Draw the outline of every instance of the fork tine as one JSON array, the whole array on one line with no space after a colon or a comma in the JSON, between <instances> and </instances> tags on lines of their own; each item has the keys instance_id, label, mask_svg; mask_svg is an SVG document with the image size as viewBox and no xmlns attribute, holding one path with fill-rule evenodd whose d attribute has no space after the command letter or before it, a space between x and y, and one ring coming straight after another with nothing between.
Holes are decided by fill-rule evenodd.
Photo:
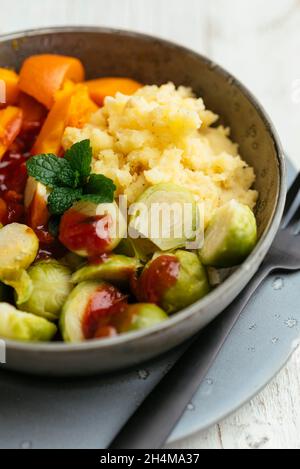
<instances>
[{"instance_id":1,"label":"fork tine","mask_svg":"<svg viewBox=\"0 0 300 469\"><path fill-rule=\"evenodd\" d=\"M297 195L300 189L300 173L298 173L298 174L291 186L287 194L286 202L284 210L284 215L282 216L286 217L286 216L290 210Z\"/></svg>"}]
</instances>

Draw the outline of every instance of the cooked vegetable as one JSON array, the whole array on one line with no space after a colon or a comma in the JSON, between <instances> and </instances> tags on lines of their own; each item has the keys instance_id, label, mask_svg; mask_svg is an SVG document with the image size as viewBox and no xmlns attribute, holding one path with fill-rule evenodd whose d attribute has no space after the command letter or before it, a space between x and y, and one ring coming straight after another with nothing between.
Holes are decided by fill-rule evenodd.
<instances>
[{"instance_id":1,"label":"cooked vegetable","mask_svg":"<svg viewBox=\"0 0 300 469\"><path fill-rule=\"evenodd\" d=\"M239 264L248 256L255 246L257 239L257 228L255 216L249 207L234 200L232 200L217 210L205 233L204 247L200 251L200 258L203 264L216 267L230 267Z\"/></svg>"},{"instance_id":2,"label":"cooked vegetable","mask_svg":"<svg viewBox=\"0 0 300 469\"><path fill-rule=\"evenodd\" d=\"M32 291L32 284L26 270L34 260L37 254L39 246L38 239L32 229L25 225L14 223L7 225L0 230L0 280L7 285L10 286L16 290L17 304L27 301Z\"/></svg>"},{"instance_id":3,"label":"cooked vegetable","mask_svg":"<svg viewBox=\"0 0 300 469\"><path fill-rule=\"evenodd\" d=\"M4 280L12 278L23 269L27 269L33 262L37 254L39 246L38 238L31 228L25 225L16 223L12 223L3 227L0 231L0 280L4 281Z\"/></svg>"},{"instance_id":4,"label":"cooked vegetable","mask_svg":"<svg viewBox=\"0 0 300 469\"><path fill-rule=\"evenodd\" d=\"M9 277L4 278L3 281L5 284L11 287L15 290L15 301L18 306L25 302L29 299L31 295L33 290L33 286L30 278L26 270L21 269Z\"/></svg>"},{"instance_id":5,"label":"cooked vegetable","mask_svg":"<svg viewBox=\"0 0 300 469\"><path fill-rule=\"evenodd\" d=\"M116 314L125 309L127 304L126 301L126 296L111 285L103 282L93 282L92 281L79 283L70 294L63 308L60 320L60 327L63 337L66 342L78 342L103 336L103 329L109 325L112 315Z\"/></svg>"},{"instance_id":6,"label":"cooked vegetable","mask_svg":"<svg viewBox=\"0 0 300 469\"><path fill-rule=\"evenodd\" d=\"M192 241L195 237L195 232L197 220L197 208L193 194L177 185L171 184L158 184L147 189L137 201L137 213L131 216L129 225L131 236L134 233L142 235L136 239L137 248L141 251L140 242L145 246L142 248L147 254L151 252L154 253L158 249L162 251L166 251L185 246L188 241ZM144 245L148 241L148 246Z\"/></svg>"},{"instance_id":7,"label":"cooked vegetable","mask_svg":"<svg viewBox=\"0 0 300 469\"><path fill-rule=\"evenodd\" d=\"M28 274L32 283L33 289L29 299L25 303L21 304L22 309L29 312L45 318L49 320L56 320L59 316L62 308L67 298L71 291L73 286L71 282L71 271L65 266L56 261L51 260L47 260L36 263L28 269Z\"/></svg>"},{"instance_id":8,"label":"cooked vegetable","mask_svg":"<svg viewBox=\"0 0 300 469\"><path fill-rule=\"evenodd\" d=\"M21 90L33 97L38 101L43 104L49 109L53 106L55 98L55 94L62 88L66 80L70 80L74 82L82 82L84 79L84 69L82 64L77 58L59 55L45 54L43 55L35 55L28 58L24 61L20 73L20 81L19 85Z\"/></svg>"},{"instance_id":9,"label":"cooked vegetable","mask_svg":"<svg viewBox=\"0 0 300 469\"><path fill-rule=\"evenodd\" d=\"M34 131L40 128L46 117L47 109L41 104L33 98L25 93L21 93L18 100L19 106L23 112L23 119L22 128L25 132L30 131Z\"/></svg>"},{"instance_id":10,"label":"cooked vegetable","mask_svg":"<svg viewBox=\"0 0 300 469\"><path fill-rule=\"evenodd\" d=\"M44 226L48 223L50 215L47 206L47 200L50 192L45 185L31 177L28 178L26 185L24 197L24 201L25 209L27 213L27 223L31 228L36 229L39 227Z\"/></svg>"},{"instance_id":11,"label":"cooked vegetable","mask_svg":"<svg viewBox=\"0 0 300 469\"><path fill-rule=\"evenodd\" d=\"M3 68L0 68L0 81L3 81L5 84L5 91L6 105L12 105L16 104L18 98L19 92L19 87L18 85L19 81L19 77L15 71Z\"/></svg>"},{"instance_id":12,"label":"cooked vegetable","mask_svg":"<svg viewBox=\"0 0 300 469\"><path fill-rule=\"evenodd\" d=\"M23 116L22 111L19 107L9 106L4 109L0 110L0 161L3 156L11 144L15 139L19 133L21 129Z\"/></svg>"},{"instance_id":13,"label":"cooked vegetable","mask_svg":"<svg viewBox=\"0 0 300 469\"><path fill-rule=\"evenodd\" d=\"M115 315L111 319L111 325L116 329L118 333L122 333L139 330L151 327L164 321L168 319L168 315L160 308L153 304L140 303L136 304L128 305L126 309Z\"/></svg>"},{"instance_id":14,"label":"cooked vegetable","mask_svg":"<svg viewBox=\"0 0 300 469\"><path fill-rule=\"evenodd\" d=\"M130 279L141 265L138 259L128 257L121 255L111 254L109 255L105 255L93 264L86 265L72 275L72 282L77 283L90 280L103 280L118 285L126 285L129 283Z\"/></svg>"},{"instance_id":15,"label":"cooked vegetable","mask_svg":"<svg viewBox=\"0 0 300 469\"><path fill-rule=\"evenodd\" d=\"M63 159L53 154L45 154L37 155L27 160L26 165L28 173L31 177L45 185L47 188L51 188L47 202L49 210L52 215L61 215L66 211L71 208L74 203L81 200L85 201L89 201L95 204L113 203L114 199L114 195L116 188L112 180L101 174L97 174L91 173L92 155L92 151L89 140L82 140L71 147L66 153Z\"/></svg>"},{"instance_id":16,"label":"cooked vegetable","mask_svg":"<svg viewBox=\"0 0 300 469\"><path fill-rule=\"evenodd\" d=\"M15 307L7 303L0 303L0 337L15 340L34 342L43 341L50 341L57 331L57 327L45 319L36 316L28 313L17 310Z\"/></svg>"},{"instance_id":17,"label":"cooked vegetable","mask_svg":"<svg viewBox=\"0 0 300 469\"><path fill-rule=\"evenodd\" d=\"M91 98L100 106L102 106L106 96L110 96L114 97L117 92L127 95L131 95L140 88L143 86L136 81L129 78L110 77L106 77L87 81L86 84L88 87Z\"/></svg>"},{"instance_id":18,"label":"cooked vegetable","mask_svg":"<svg viewBox=\"0 0 300 469\"><path fill-rule=\"evenodd\" d=\"M89 97L88 90L85 85L80 84L75 86L69 85L60 93L56 101L50 111L45 121L32 150L32 154L36 154L53 153L57 155L61 153L61 144L64 131L66 127L70 126L77 127L81 127L88 121L90 117L97 109L97 107Z\"/></svg>"},{"instance_id":19,"label":"cooked vegetable","mask_svg":"<svg viewBox=\"0 0 300 469\"><path fill-rule=\"evenodd\" d=\"M160 254L155 256L146 266L137 284L135 293L138 295L139 300L159 305L166 313L170 314L180 310L199 300L207 294L210 290L207 276L205 269L199 260L197 254L181 250L177 250L174 254Z\"/></svg>"},{"instance_id":20,"label":"cooked vegetable","mask_svg":"<svg viewBox=\"0 0 300 469\"><path fill-rule=\"evenodd\" d=\"M74 204L72 208L64 213L60 223L59 238L62 243L71 251L83 257L96 257L114 250L126 233L126 223L122 213L115 202L108 204L95 204L83 201Z\"/></svg>"}]
</instances>

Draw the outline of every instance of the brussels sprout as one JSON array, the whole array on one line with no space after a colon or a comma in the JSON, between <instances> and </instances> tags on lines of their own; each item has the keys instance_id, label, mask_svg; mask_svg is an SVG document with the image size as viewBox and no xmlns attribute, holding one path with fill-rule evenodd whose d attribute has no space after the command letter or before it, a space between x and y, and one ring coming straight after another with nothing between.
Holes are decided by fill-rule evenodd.
<instances>
[{"instance_id":1,"label":"brussels sprout","mask_svg":"<svg viewBox=\"0 0 300 469\"><path fill-rule=\"evenodd\" d=\"M124 309L127 305L126 298L120 291L108 283L89 281L78 284L73 290L69 296L62 310L62 314L60 320L60 328L64 341L74 343L103 336L101 330L108 326L112 315L118 313Z\"/></svg>"},{"instance_id":2,"label":"brussels sprout","mask_svg":"<svg viewBox=\"0 0 300 469\"><path fill-rule=\"evenodd\" d=\"M129 230L131 237L135 239L138 250L145 250L146 254L153 253L158 249L162 251L167 251L186 246L186 243L195 239L195 231L197 227L198 219L198 211L194 196L190 191L174 184L169 183L167 184L158 184L147 189L136 202L136 212L130 217ZM140 245L141 241L144 245L144 248Z\"/></svg>"},{"instance_id":3,"label":"brussels sprout","mask_svg":"<svg viewBox=\"0 0 300 469\"><path fill-rule=\"evenodd\" d=\"M77 283L90 280L103 280L119 285L126 285L141 265L138 259L114 254L109 255L104 255L97 263L86 265L72 275L72 282Z\"/></svg>"},{"instance_id":4,"label":"brussels sprout","mask_svg":"<svg viewBox=\"0 0 300 469\"><path fill-rule=\"evenodd\" d=\"M115 202L106 204L97 204L83 201L75 204L63 215L60 225L60 232L59 239L69 250L82 257L95 257L110 252L116 248L120 241L125 235L127 229L126 222L123 215Z\"/></svg>"},{"instance_id":5,"label":"brussels sprout","mask_svg":"<svg viewBox=\"0 0 300 469\"><path fill-rule=\"evenodd\" d=\"M64 265L70 268L73 272L82 267L85 263L85 259L78 255L71 252L68 252L64 257L60 259L60 262Z\"/></svg>"},{"instance_id":6,"label":"brussels sprout","mask_svg":"<svg viewBox=\"0 0 300 469\"><path fill-rule=\"evenodd\" d=\"M164 254L156 255L146 266L138 282L137 290L139 300L156 304L169 314L176 312L186 307L204 297L210 290L206 271L199 259L197 254L182 250L178 250L173 254Z\"/></svg>"},{"instance_id":7,"label":"brussels sprout","mask_svg":"<svg viewBox=\"0 0 300 469\"><path fill-rule=\"evenodd\" d=\"M123 239L114 251L116 254L120 254L129 257L134 257L138 259L143 262L147 262L152 254L153 256L153 250L157 250L152 243L148 240L141 239L141 238L134 240L128 237ZM151 250L147 249L148 243L151 245Z\"/></svg>"},{"instance_id":8,"label":"brussels sprout","mask_svg":"<svg viewBox=\"0 0 300 469\"><path fill-rule=\"evenodd\" d=\"M18 310L13 306L7 303L0 303L0 336L8 339L33 342L44 341L50 341L57 332L57 328L55 325L43 318Z\"/></svg>"},{"instance_id":9,"label":"brussels sprout","mask_svg":"<svg viewBox=\"0 0 300 469\"><path fill-rule=\"evenodd\" d=\"M18 306L22 304L27 301L30 297L33 291L33 287L31 279L26 270L21 270L15 274L14 273L14 278L4 280L5 284L11 286L15 291L15 299Z\"/></svg>"},{"instance_id":10,"label":"brussels sprout","mask_svg":"<svg viewBox=\"0 0 300 469\"><path fill-rule=\"evenodd\" d=\"M160 308L154 304L144 303L139 303L130 305L123 311L116 315L112 317L111 321L111 325L116 329L118 333L122 333L144 329L155 325L168 319L168 315Z\"/></svg>"},{"instance_id":11,"label":"brussels sprout","mask_svg":"<svg viewBox=\"0 0 300 469\"><path fill-rule=\"evenodd\" d=\"M17 300L18 304L27 300L32 292L32 287L30 279L26 272L26 270L34 260L37 254L39 246L39 242L37 237L32 229L25 225L16 223L8 224L0 230L0 280L5 284L12 287L16 290Z\"/></svg>"},{"instance_id":12,"label":"brussels sprout","mask_svg":"<svg viewBox=\"0 0 300 469\"><path fill-rule=\"evenodd\" d=\"M21 305L23 310L27 311L50 320L55 320L59 317L61 309L72 289L71 276L71 271L65 266L54 260L47 260L43 261L40 261L29 268L28 272L32 285L32 292L28 300L22 303L18 302L18 305Z\"/></svg>"},{"instance_id":13,"label":"brussels sprout","mask_svg":"<svg viewBox=\"0 0 300 469\"><path fill-rule=\"evenodd\" d=\"M13 279L16 274L22 269L27 269L34 260L37 254L39 246L39 242L37 237L32 229L25 225L16 223L8 224L0 230L0 280L5 281L5 279Z\"/></svg>"},{"instance_id":14,"label":"brussels sprout","mask_svg":"<svg viewBox=\"0 0 300 469\"><path fill-rule=\"evenodd\" d=\"M203 248L199 251L200 258L203 264L215 267L231 267L240 264L250 253L253 249L257 241L257 228L255 216L249 207L234 200L232 200L217 210L212 219L205 233L205 238Z\"/></svg>"}]
</instances>

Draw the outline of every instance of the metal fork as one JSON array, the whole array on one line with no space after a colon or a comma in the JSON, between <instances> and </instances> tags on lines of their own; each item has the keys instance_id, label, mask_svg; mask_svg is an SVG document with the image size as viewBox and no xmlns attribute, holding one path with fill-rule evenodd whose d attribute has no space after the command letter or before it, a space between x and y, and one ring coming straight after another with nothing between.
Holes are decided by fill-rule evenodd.
<instances>
[{"instance_id":1,"label":"metal fork","mask_svg":"<svg viewBox=\"0 0 300 469\"><path fill-rule=\"evenodd\" d=\"M297 196L300 190L300 172L291 187L288 193L281 227L278 232L270 250L256 274L236 300L220 316L195 338L172 368L148 396L134 414L128 421L109 447L111 449L156 449L162 447L205 377L246 305L263 280L272 272L279 269L289 271L300 270L300 235L300 206L293 212L293 207ZM289 216L292 211L293 215Z\"/></svg>"}]
</instances>

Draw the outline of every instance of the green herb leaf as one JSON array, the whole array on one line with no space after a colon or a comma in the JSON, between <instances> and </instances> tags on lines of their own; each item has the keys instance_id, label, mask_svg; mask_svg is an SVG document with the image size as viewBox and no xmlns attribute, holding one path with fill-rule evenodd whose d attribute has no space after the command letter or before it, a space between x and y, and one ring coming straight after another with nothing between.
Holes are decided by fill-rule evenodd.
<instances>
[{"instance_id":1,"label":"green herb leaf","mask_svg":"<svg viewBox=\"0 0 300 469\"><path fill-rule=\"evenodd\" d=\"M82 188L75 189L63 187L55 187L51 193L48 198L48 204L51 215L60 215L67 211L72 206L74 202L79 201L82 195Z\"/></svg>"},{"instance_id":2,"label":"green herb leaf","mask_svg":"<svg viewBox=\"0 0 300 469\"><path fill-rule=\"evenodd\" d=\"M112 199L104 195L98 194L83 194L80 198L80 200L91 202L95 204L106 203L110 203L113 201Z\"/></svg>"},{"instance_id":3,"label":"green herb leaf","mask_svg":"<svg viewBox=\"0 0 300 469\"><path fill-rule=\"evenodd\" d=\"M77 183L77 178L69 162L63 158L59 158L52 154L44 154L31 157L26 164L28 174L38 181L51 188L62 185L69 187L76 187Z\"/></svg>"},{"instance_id":4,"label":"green herb leaf","mask_svg":"<svg viewBox=\"0 0 300 469\"><path fill-rule=\"evenodd\" d=\"M91 174L88 183L84 187L84 194L93 194L98 195L106 199L106 202L112 202L114 199L114 194L116 187L112 180L100 174Z\"/></svg>"},{"instance_id":5,"label":"green herb leaf","mask_svg":"<svg viewBox=\"0 0 300 469\"><path fill-rule=\"evenodd\" d=\"M90 140L84 140L75 144L67 151L65 155L65 159L69 162L72 168L79 176L81 181L85 182L89 176L91 171L92 155L92 149L90 144Z\"/></svg>"}]
</instances>

